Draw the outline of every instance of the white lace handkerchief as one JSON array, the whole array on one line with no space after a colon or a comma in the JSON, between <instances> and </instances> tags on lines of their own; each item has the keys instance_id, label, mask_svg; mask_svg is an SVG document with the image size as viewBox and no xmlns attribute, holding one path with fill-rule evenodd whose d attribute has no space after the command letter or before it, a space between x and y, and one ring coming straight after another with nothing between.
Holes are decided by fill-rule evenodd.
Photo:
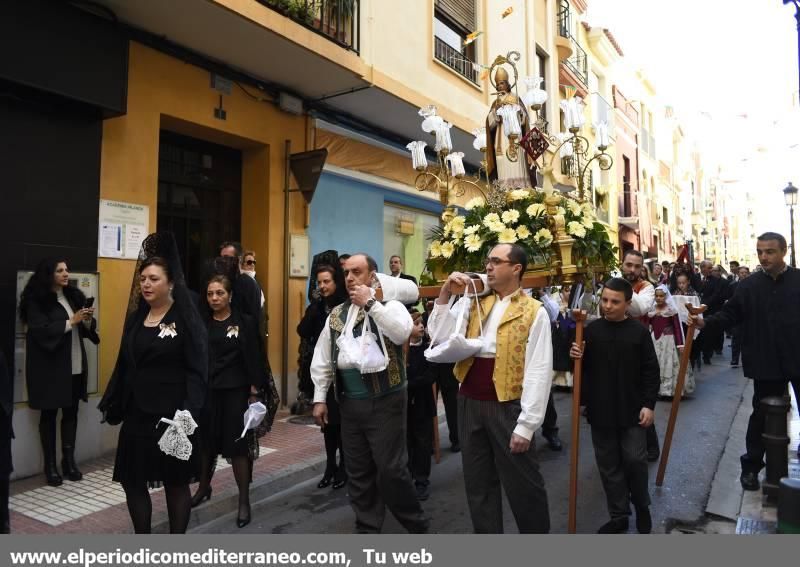
<instances>
[{"instance_id":1,"label":"white lace handkerchief","mask_svg":"<svg viewBox=\"0 0 800 567\"><path fill-rule=\"evenodd\" d=\"M186 410L177 410L172 420L164 417L159 420L169 425L157 444L163 453L185 461L189 460L192 452L192 444L187 435L193 434L197 426L190 412Z\"/></svg>"}]
</instances>

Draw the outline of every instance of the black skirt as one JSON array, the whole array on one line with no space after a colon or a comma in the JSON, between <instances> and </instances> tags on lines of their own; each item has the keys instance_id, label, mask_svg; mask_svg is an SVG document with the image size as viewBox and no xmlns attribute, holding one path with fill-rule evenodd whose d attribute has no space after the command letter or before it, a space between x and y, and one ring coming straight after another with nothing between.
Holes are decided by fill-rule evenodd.
<instances>
[{"instance_id":1,"label":"black skirt","mask_svg":"<svg viewBox=\"0 0 800 567\"><path fill-rule=\"evenodd\" d=\"M197 433L189 436L192 447L192 453L189 460L185 461L163 453L158 446L159 440L168 426L163 423L158 423L161 417L173 416L158 416L145 413L131 403L126 412L120 432L114 467L113 480L124 484L147 484L149 488L158 488L162 486L181 485L188 484L196 481L199 470L199 441Z\"/></svg>"},{"instance_id":2,"label":"black skirt","mask_svg":"<svg viewBox=\"0 0 800 567\"><path fill-rule=\"evenodd\" d=\"M249 385L225 389L216 389L210 390L206 406L203 413L203 422L199 430L203 445L212 456L221 455L226 459L250 455L250 436L254 435L254 431L248 431L244 438L240 438L244 426L243 417L249 405L248 401L250 389Z\"/></svg>"}]
</instances>

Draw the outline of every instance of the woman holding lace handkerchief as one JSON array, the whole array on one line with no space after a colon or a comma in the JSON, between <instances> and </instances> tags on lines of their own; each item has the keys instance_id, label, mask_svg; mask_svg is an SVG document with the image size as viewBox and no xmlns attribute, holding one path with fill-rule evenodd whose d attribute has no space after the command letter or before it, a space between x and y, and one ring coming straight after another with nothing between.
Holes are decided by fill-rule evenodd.
<instances>
[{"instance_id":1,"label":"woman holding lace handkerchief","mask_svg":"<svg viewBox=\"0 0 800 567\"><path fill-rule=\"evenodd\" d=\"M99 407L107 421L113 425L122 422L114 467L113 480L122 484L135 533L150 533L152 505L148 489L164 486L171 533L185 533L191 510L190 484L198 475L199 453L194 427L205 398L207 379L207 333L184 280L174 239L171 233L158 233L149 236L143 243L136 270L118 358L111 380ZM171 424L162 422L162 418L170 420Z\"/></svg>"}]
</instances>

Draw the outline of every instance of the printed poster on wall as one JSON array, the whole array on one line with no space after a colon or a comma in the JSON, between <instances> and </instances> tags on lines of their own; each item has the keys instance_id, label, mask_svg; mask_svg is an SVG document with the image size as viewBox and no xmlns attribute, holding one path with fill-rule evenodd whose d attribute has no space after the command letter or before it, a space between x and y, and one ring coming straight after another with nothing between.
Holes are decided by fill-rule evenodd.
<instances>
[{"instance_id":1,"label":"printed poster on wall","mask_svg":"<svg viewBox=\"0 0 800 567\"><path fill-rule=\"evenodd\" d=\"M129 259L136 259L143 241L149 233L149 207L144 205L101 199L99 215L98 250L98 257Z\"/></svg>"}]
</instances>

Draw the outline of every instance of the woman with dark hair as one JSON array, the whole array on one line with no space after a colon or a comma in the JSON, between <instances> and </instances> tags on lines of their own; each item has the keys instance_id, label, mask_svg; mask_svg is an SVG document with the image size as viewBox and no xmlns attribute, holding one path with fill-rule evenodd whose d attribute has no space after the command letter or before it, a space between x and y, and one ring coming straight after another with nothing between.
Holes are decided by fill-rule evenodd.
<instances>
[{"instance_id":1,"label":"woman with dark hair","mask_svg":"<svg viewBox=\"0 0 800 567\"><path fill-rule=\"evenodd\" d=\"M69 285L69 272L65 260L46 259L41 261L23 290L20 302L20 318L26 325L26 379L30 408L41 410L39 427L47 484L58 487L63 481L56 464L56 421L58 410L62 409L61 432L63 474L71 481L81 481L82 475L75 462L78 404L80 400L87 401L87 361L83 338L99 345L100 339L96 332L96 321L93 317L94 309L80 290Z\"/></svg>"},{"instance_id":2,"label":"woman with dark hair","mask_svg":"<svg viewBox=\"0 0 800 567\"><path fill-rule=\"evenodd\" d=\"M308 347L305 351L301 350L299 373L309 377L311 360L316 343L323 329L328 316L332 309L346 300L347 296L343 273L334 255L335 264L330 265L320 264L313 273L317 293L315 298L311 300L304 316L297 328L302 343ZM342 448L340 418L338 404L333 393L334 388L329 388L326 400L328 411L328 423L321 429L324 437L327 459L326 468L322 479L318 484L318 488L325 488L331 485L335 490L345 486L347 479ZM336 457L337 449L340 456L338 467ZM310 356L303 357L303 352L309 352ZM313 399L313 392L309 399Z\"/></svg>"},{"instance_id":3,"label":"woman with dark hair","mask_svg":"<svg viewBox=\"0 0 800 567\"><path fill-rule=\"evenodd\" d=\"M150 533L152 509L149 488L164 487L171 533L185 533L189 521L191 506L190 483L197 477L199 456L196 436L186 431L191 447L186 459L168 454L158 446L166 428L160 418L172 419L178 410L188 410L196 422L204 402L207 384L207 334L184 280L174 239L171 233L156 233L145 240L136 271L118 358L111 381L99 406L106 420L113 425L122 421L112 479L122 484L135 533Z\"/></svg>"},{"instance_id":4,"label":"woman with dark hair","mask_svg":"<svg viewBox=\"0 0 800 567\"><path fill-rule=\"evenodd\" d=\"M220 454L231 462L235 479L239 490L239 507L237 525L240 529L250 523L249 484L251 480L252 462L258 455L251 452L251 447L257 447L254 430L249 430L245 436L240 438L243 422L243 416L249 405L264 397L266 370L258 343L260 337L257 323L254 319L231 308L232 281L228 276L218 274L211 277L207 285L206 299L211 312L206 321L209 337L209 390L200 430L202 443L200 484L192 500L193 507L211 497L211 483L212 460Z\"/></svg>"}]
</instances>

